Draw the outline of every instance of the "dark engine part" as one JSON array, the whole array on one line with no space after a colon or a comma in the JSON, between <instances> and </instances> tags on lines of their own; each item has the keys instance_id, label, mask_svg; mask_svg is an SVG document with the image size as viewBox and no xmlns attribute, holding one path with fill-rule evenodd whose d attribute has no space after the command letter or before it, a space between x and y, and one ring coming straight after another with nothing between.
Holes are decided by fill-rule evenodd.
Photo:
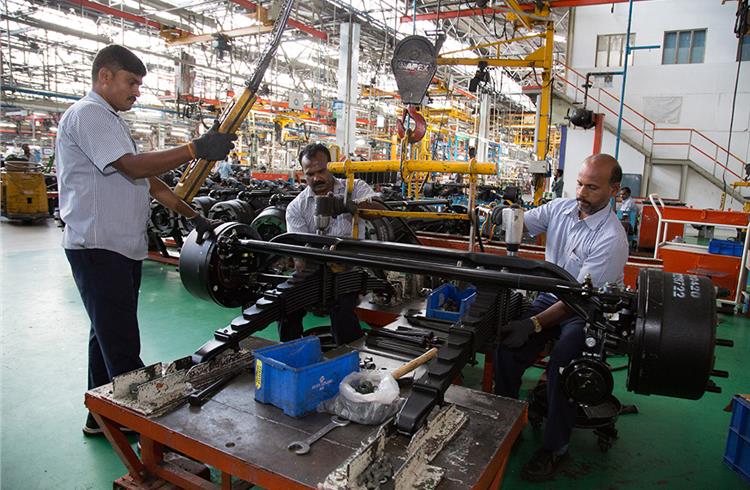
<instances>
[{"instance_id":1,"label":"dark engine part","mask_svg":"<svg viewBox=\"0 0 750 490\"><path fill-rule=\"evenodd\" d=\"M209 217L210 210L217 201L217 200L211 197L207 196L200 196L192 199L192 206L197 212L206 217Z\"/></svg>"},{"instance_id":2,"label":"dark engine part","mask_svg":"<svg viewBox=\"0 0 750 490\"><path fill-rule=\"evenodd\" d=\"M152 200L150 207L150 218L149 225L150 229L160 237L172 237L175 231L175 228L177 224L177 215L172 211L164 206L156 200Z\"/></svg>"},{"instance_id":3,"label":"dark engine part","mask_svg":"<svg viewBox=\"0 0 750 490\"><path fill-rule=\"evenodd\" d=\"M236 250L231 246L232 240L241 239L261 240L259 234L249 226L237 223L225 223L215 229L216 234L225 238L224 240L206 240L200 245L195 242L195 230L189 234L180 254L180 276L183 284L190 293L199 298L211 301L226 307L237 307L254 301L258 296L258 289L255 283L256 274L260 271L262 262L265 257L261 254L250 253Z\"/></svg>"},{"instance_id":4,"label":"dark engine part","mask_svg":"<svg viewBox=\"0 0 750 490\"><path fill-rule=\"evenodd\" d=\"M653 394L692 399L699 399L706 390L714 363L715 329L701 328L702 325L716 325L716 306L714 288L710 279L691 275L661 273L653 270L644 270L638 277L638 314L633 335L628 374L628 389L641 394Z\"/></svg>"},{"instance_id":5,"label":"dark engine part","mask_svg":"<svg viewBox=\"0 0 750 490\"><path fill-rule=\"evenodd\" d=\"M273 238L286 232L286 227L285 214L286 206L272 206L264 209L253 219L250 225L258 234L262 240L269 241Z\"/></svg>"},{"instance_id":6,"label":"dark engine part","mask_svg":"<svg viewBox=\"0 0 750 490\"><path fill-rule=\"evenodd\" d=\"M592 406L598 405L611 396L614 385L614 381L609 366L600 360L588 358L581 358L573 361L565 367L561 375L563 389L568 397L583 405Z\"/></svg>"},{"instance_id":7,"label":"dark engine part","mask_svg":"<svg viewBox=\"0 0 750 490\"><path fill-rule=\"evenodd\" d=\"M290 312L328 303L340 293L388 286L363 268L421 274L473 283L478 289L477 299L465 318L449 327L448 336L425 375L414 382L412 392L397 419L397 428L410 434L419 428L433 407L442 402L445 391L477 350L493 340L498 327L519 315L523 299L516 289L552 292L586 321L586 352L565 369L563 384L569 396L583 404L595 405L612 393L612 380L604 360L608 351L630 355L628 390L684 398L699 398L707 389L708 377L718 372L712 370L716 322L714 288L708 280L650 270L640 272L637 294L610 284L595 290L589 280L581 284L555 264L519 258L432 248L416 245L362 241L303 234L284 234L269 242L259 241L247 225L229 224L217 229L217 237L198 246L190 235L181 255L180 269L183 282L194 295L226 305L258 300L229 326L216 331L213 339L194 354L194 362L203 362ZM266 258L275 255L303 258L309 268L280 284L264 276ZM328 264L355 266L344 273L333 273ZM686 294L686 298L667 298L667 294Z\"/></svg>"},{"instance_id":8,"label":"dark engine part","mask_svg":"<svg viewBox=\"0 0 750 490\"><path fill-rule=\"evenodd\" d=\"M256 213L254 208L250 204L243 200L239 199L233 199L228 201L218 202L211 207L208 217L211 219L219 220L223 222L236 222L248 224L252 221Z\"/></svg>"},{"instance_id":9,"label":"dark engine part","mask_svg":"<svg viewBox=\"0 0 750 490\"><path fill-rule=\"evenodd\" d=\"M208 196L200 196L194 198L191 203L191 207L197 212L203 216L208 217L212 206L218 201ZM192 223L187 219L180 215L177 219L177 225L182 235L188 235L193 229Z\"/></svg>"}]
</instances>

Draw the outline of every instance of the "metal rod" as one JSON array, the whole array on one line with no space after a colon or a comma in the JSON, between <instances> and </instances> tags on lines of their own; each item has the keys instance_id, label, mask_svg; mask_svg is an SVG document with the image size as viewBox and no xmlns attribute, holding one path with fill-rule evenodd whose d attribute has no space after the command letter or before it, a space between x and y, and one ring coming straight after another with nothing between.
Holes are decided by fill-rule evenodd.
<instances>
[{"instance_id":1,"label":"metal rod","mask_svg":"<svg viewBox=\"0 0 750 490\"><path fill-rule=\"evenodd\" d=\"M420 247L422 259L413 257L408 258L389 256L384 262L384 255L365 250L343 251L337 248L341 243L351 248L365 248L368 244L363 247L356 247L354 241L341 241L330 250L321 249L283 243L238 239L235 243L242 249L257 253L265 253L276 255L290 256L327 263L345 264L419 274L425 274L461 280L467 282L519 289L551 292L565 296L577 295L583 291L583 287L572 280L567 280L497 271L489 269L477 269L464 266L462 267L426 260L424 247Z\"/></svg>"}]
</instances>

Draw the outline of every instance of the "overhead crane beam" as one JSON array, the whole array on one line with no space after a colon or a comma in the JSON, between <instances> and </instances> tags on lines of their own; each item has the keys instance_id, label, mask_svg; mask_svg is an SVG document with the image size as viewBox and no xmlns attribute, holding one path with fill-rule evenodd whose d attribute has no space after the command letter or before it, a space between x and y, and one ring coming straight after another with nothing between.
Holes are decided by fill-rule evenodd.
<instances>
[{"instance_id":1,"label":"overhead crane beam","mask_svg":"<svg viewBox=\"0 0 750 490\"><path fill-rule=\"evenodd\" d=\"M324 41L328 41L328 34L315 28L294 19L288 19L288 26L299 30ZM264 16L267 18L267 9L255 3L248 0L230 0L230 1L247 9L251 12L257 12L260 18Z\"/></svg>"},{"instance_id":2,"label":"overhead crane beam","mask_svg":"<svg viewBox=\"0 0 750 490\"><path fill-rule=\"evenodd\" d=\"M485 63L489 66L496 67L536 67L543 68L543 60L515 59L487 58L448 58L438 57L437 61L438 65L477 65L481 62Z\"/></svg>"},{"instance_id":3,"label":"overhead crane beam","mask_svg":"<svg viewBox=\"0 0 750 490\"><path fill-rule=\"evenodd\" d=\"M231 38L255 35L271 32L273 29L273 25L266 25L261 24L250 26L207 34L192 34L169 40L168 39L168 44L172 46L185 45L203 42L207 42L212 40L217 36L225 36Z\"/></svg>"},{"instance_id":4,"label":"overhead crane beam","mask_svg":"<svg viewBox=\"0 0 750 490\"><path fill-rule=\"evenodd\" d=\"M516 17L521 24L527 29L531 29L532 24L522 13L521 7L516 0L505 0L505 2L513 12L514 17Z\"/></svg>"},{"instance_id":5,"label":"overhead crane beam","mask_svg":"<svg viewBox=\"0 0 750 490\"><path fill-rule=\"evenodd\" d=\"M514 38L508 39L503 39L496 41L471 46L451 51L441 52L441 56L445 56L451 54L467 51L472 51L478 49L482 49L492 47L497 47L504 44L508 44L525 40L536 38L545 35L543 34L534 34L530 35Z\"/></svg>"},{"instance_id":6,"label":"overhead crane beam","mask_svg":"<svg viewBox=\"0 0 750 490\"><path fill-rule=\"evenodd\" d=\"M438 12L433 12L414 15L405 15L400 18L400 23L409 23L413 21L423 21L421 20L434 21L440 19L447 19L512 13L512 9L506 8L476 8L472 9L446 10ZM629 0L549 0L549 8L561 8L580 7L600 5L609 5L619 3L625 3ZM526 12L534 11L534 4L519 4L519 10ZM636 1L646 1L644 0L633 0Z\"/></svg>"}]
</instances>

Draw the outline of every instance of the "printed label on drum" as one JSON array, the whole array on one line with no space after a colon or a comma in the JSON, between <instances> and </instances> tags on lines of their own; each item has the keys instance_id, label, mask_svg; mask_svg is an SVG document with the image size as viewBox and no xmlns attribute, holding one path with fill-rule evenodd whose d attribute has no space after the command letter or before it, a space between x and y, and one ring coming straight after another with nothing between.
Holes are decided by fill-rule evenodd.
<instances>
[{"instance_id":1,"label":"printed label on drum","mask_svg":"<svg viewBox=\"0 0 750 490\"><path fill-rule=\"evenodd\" d=\"M256 390L260 389L261 385L262 371L262 364L261 360L257 359L256 361L255 378L255 384Z\"/></svg>"},{"instance_id":2,"label":"printed label on drum","mask_svg":"<svg viewBox=\"0 0 750 490\"><path fill-rule=\"evenodd\" d=\"M700 285L698 276L690 275L686 276L682 274L673 274L673 297L683 299L689 297L693 299L698 299L701 297L700 292Z\"/></svg>"}]
</instances>

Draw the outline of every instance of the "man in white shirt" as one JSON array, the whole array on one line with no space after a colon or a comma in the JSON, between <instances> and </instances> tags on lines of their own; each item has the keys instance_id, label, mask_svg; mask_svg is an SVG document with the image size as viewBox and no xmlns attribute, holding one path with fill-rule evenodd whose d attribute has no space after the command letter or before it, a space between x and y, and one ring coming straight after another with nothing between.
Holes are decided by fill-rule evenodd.
<instances>
[{"instance_id":1,"label":"man in white shirt","mask_svg":"<svg viewBox=\"0 0 750 490\"><path fill-rule=\"evenodd\" d=\"M620 210L623 217L628 215L631 211L636 209L635 204L631 196L631 189L626 186L621 188L621 195L622 201Z\"/></svg>"},{"instance_id":2,"label":"man in white shirt","mask_svg":"<svg viewBox=\"0 0 750 490\"><path fill-rule=\"evenodd\" d=\"M350 202L344 205L343 200L346 193L346 180L335 178L326 167L331 159L329 149L323 144L309 144L300 152L299 160L303 170L307 186L286 208L286 224L288 233L307 233L314 234L318 231L315 222L315 196L325 196L331 194L339 199L338 208L343 212L331 218L330 223L324 234L328 236L351 238L353 229L351 212L356 208L367 209L384 209L380 203L372 202L372 198L379 196L363 181L356 178ZM334 340L338 346L355 340L363 335L354 310L359 301L359 294L355 292L339 296L332 306L330 313ZM287 341L301 337L303 330L302 320L305 314L304 309L291 313L278 323L280 341ZM295 267L299 270L304 269L304 262L295 258Z\"/></svg>"}]
</instances>

